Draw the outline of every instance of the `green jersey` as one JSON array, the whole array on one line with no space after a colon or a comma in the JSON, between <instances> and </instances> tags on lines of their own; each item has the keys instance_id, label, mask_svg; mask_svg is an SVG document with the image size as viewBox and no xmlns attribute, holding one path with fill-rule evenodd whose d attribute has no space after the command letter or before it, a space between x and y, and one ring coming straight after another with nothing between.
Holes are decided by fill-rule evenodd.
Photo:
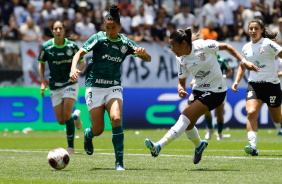
<instances>
[{"instance_id":1,"label":"green jersey","mask_svg":"<svg viewBox=\"0 0 282 184\"><path fill-rule=\"evenodd\" d=\"M50 89L53 90L61 88L69 85L74 84L70 79L69 74L71 70L72 61L73 57L75 54L79 49L75 42L69 40L65 38L64 44L61 46L57 46L54 41L54 37L44 43L42 46L41 51L38 58L38 61L44 63L47 61L49 66L50 71L49 82ZM83 57L80 61L80 62L83 61Z\"/></svg>"},{"instance_id":2,"label":"green jersey","mask_svg":"<svg viewBox=\"0 0 282 184\"><path fill-rule=\"evenodd\" d=\"M121 34L118 34L118 38L114 40L107 37L105 32L100 31L96 34L93 34L82 47L82 48L87 54L89 51L93 51L91 60L88 64L85 82L85 87L99 87L106 88L114 86L121 86L121 74L120 69L122 61L123 62L127 55L133 54L136 48L139 47L137 44L128 38Z\"/></svg>"},{"instance_id":3,"label":"green jersey","mask_svg":"<svg viewBox=\"0 0 282 184\"><path fill-rule=\"evenodd\" d=\"M223 72L225 70L226 72L229 68L230 70L230 67L228 63L228 60L223 57L219 55L215 55L217 56L217 60L220 66L221 71Z\"/></svg>"}]
</instances>

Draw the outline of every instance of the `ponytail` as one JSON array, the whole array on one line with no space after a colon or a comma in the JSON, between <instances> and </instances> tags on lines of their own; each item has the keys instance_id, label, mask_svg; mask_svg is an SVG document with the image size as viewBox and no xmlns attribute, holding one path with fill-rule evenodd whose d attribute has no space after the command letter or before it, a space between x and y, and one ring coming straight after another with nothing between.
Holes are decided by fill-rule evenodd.
<instances>
[{"instance_id":1,"label":"ponytail","mask_svg":"<svg viewBox=\"0 0 282 184\"><path fill-rule=\"evenodd\" d=\"M170 35L170 39L171 39L180 44L184 41L186 41L189 46L192 46L192 41L196 40L200 38L200 34L198 33L194 34L194 32L192 35L192 29L189 27L184 30L182 29L178 29L175 31Z\"/></svg>"},{"instance_id":2,"label":"ponytail","mask_svg":"<svg viewBox=\"0 0 282 184\"><path fill-rule=\"evenodd\" d=\"M261 29L263 29L262 37L267 38L274 40L275 40L278 33L277 32L273 32L275 33L269 31L267 27L266 27L264 22L260 19L256 18L258 19L252 19L254 20L250 21L249 25L252 23L256 23L260 25Z\"/></svg>"},{"instance_id":3,"label":"ponytail","mask_svg":"<svg viewBox=\"0 0 282 184\"><path fill-rule=\"evenodd\" d=\"M119 10L120 10L118 6L114 4L112 4L109 9L109 13L105 16L104 21L106 20L110 20L114 21L118 24L120 24L120 17Z\"/></svg>"}]
</instances>

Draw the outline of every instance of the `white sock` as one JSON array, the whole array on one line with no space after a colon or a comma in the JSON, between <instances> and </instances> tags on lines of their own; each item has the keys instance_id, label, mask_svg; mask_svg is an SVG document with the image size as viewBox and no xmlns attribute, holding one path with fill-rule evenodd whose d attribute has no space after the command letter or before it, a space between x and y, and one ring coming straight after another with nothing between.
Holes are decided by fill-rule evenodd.
<instances>
[{"instance_id":1,"label":"white sock","mask_svg":"<svg viewBox=\"0 0 282 184\"><path fill-rule=\"evenodd\" d=\"M157 142L161 147L162 148L180 136L187 128L190 123L190 120L184 115L180 115L179 119L178 120L174 126L168 131L162 139Z\"/></svg>"},{"instance_id":2,"label":"white sock","mask_svg":"<svg viewBox=\"0 0 282 184\"><path fill-rule=\"evenodd\" d=\"M273 122L275 127L276 127L276 128L278 132L282 132L281 125L281 123L279 123Z\"/></svg>"},{"instance_id":3,"label":"white sock","mask_svg":"<svg viewBox=\"0 0 282 184\"><path fill-rule=\"evenodd\" d=\"M191 140L194 144L195 148L198 148L201 144L201 140L199 135L198 132L197 128L194 126L193 129L185 131L185 134L187 138Z\"/></svg>"},{"instance_id":4,"label":"white sock","mask_svg":"<svg viewBox=\"0 0 282 184\"><path fill-rule=\"evenodd\" d=\"M249 144L252 145L256 146L257 140L257 132L251 131L249 133L248 131L248 136Z\"/></svg>"}]
</instances>

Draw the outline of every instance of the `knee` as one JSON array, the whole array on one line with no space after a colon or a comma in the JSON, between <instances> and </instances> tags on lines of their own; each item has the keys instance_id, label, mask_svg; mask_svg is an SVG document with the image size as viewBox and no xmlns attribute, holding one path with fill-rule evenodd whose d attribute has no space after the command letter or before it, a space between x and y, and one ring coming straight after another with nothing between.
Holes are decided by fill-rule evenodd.
<instances>
[{"instance_id":1,"label":"knee","mask_svg":"<svg viewBox=\"0 0 282 184\"><path fill-rule=\"evenodd\" d=\"M258 115L258 113L254 110L249 110L247 113L248 120L249 119L257 119Z\"/></svg>"},{"instance_id":2,"label":"knee","mask_svg":"<svg viewBox=\"0 0 282 184\"><path fill-rule=\"evenodd\" d=\"M62 118L61 120L57 120L60 125L65 125L65 122Z\"/></svg>"},{"instance_id":3,"label":"knee","mask_svg":"<svg viewBox=\"0 0 282 184\"><path fill-rule=\"evenodd\" d=\"M121 126L121 117L111 117L111 121L112 127L116 127Z\"/></svg>"},{"instance_id":4,"label":"knee","mask_svg":"<svg viewBox=\"0 0 282 184\"><path fill-rule=\"evenodd\" d=\"M92 133L96 136L98 136L102 134L104 130L104 128L98 127L92 127Z\"/></svg>"}]
</instances>

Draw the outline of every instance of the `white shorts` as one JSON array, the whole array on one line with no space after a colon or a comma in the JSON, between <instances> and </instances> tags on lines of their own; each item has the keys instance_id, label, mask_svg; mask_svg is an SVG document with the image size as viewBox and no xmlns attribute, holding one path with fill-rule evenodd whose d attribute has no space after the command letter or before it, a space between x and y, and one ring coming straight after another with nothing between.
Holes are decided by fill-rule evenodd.
<instances>
[{"instance_id":1,"label":"white shorts","mask_svg":"<svg viewBox=\"0 0 282 184\"><path fill-rule=\"evenodd\" d=\"M51 99L53 107L58 105L63 102L63 98L71 98L76 100L77 102L78 90L79 88L78 83L76 83L59 89L54 90L50 90Z\"/></svg>"},{"instance_id":2,"label":"white shorts","mask_svg":"<svg viewBox=\"0 0 282 184\"><path fill-rule=\"evenodd\" d=\"M123 93L122 95L123 88L120 86L115 86L107 88L91 87L86 87L85 98L88 110L89 111L94 108L97 107L101 107L99 106L105 105L113 98L117 98L123 100Z\"/></svg>"}]
</instances>

